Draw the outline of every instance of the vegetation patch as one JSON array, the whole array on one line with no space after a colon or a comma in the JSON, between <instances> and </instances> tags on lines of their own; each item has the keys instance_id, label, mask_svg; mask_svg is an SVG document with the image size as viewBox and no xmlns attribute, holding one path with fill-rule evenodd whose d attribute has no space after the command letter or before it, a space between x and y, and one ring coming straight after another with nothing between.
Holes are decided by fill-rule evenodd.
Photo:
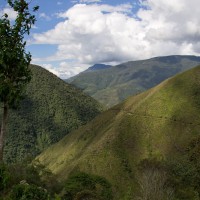
<instances>
[{"instance_id":1,"label":"vegetation patch","mask_svg":"<svg viewBox=\"0 0 200 200\"><path fill-rule=\"evenodd\" d=\"M15 162L19 162L28 157L34 157L48 147L61 139L71 131L79 127L92 119L102 111L101 105L96 101L71 85L67 84L54 75L39 66L31 65L32 79L27 88L24 98L21 103L19 109L10 111L9 115L8 128L7 132L4 151L4 160L8 163ZM0 105L0 113L2 109Z\"/></svg>"}]
</instances>

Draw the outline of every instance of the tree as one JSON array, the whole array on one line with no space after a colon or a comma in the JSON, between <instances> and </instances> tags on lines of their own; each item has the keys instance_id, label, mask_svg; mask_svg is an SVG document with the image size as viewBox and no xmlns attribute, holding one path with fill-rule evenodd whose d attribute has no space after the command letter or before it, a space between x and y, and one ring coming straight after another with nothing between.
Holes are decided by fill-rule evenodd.
<instances>
[{"instance_id":1,"label":"tree","mask_svg":"<svg viewBox=\"0 0 200 200\"><path fill-rule=\"evenodd\" d=\"M100 176L89 174L82 172L77 172L69 177L65 184L65 189L64 187L62 199L67 200L85 200L83 199L91 200L95 200L99 199L104 200L112 200L113 198L112 190L111 185L105 178Z\"/></svg>"},{"instance_id":2,"label":"tree","mask_svg":"<svg viewBox=\"0 0 200 200\"><path fill-rule=\"evenodd\" d=\"M160 161L155 158L149 158L141 161L139 165L139 169L137 177L140 188L139 196L135 199L140 200L173 200L174 198L174 191L173 187L169 183L169 176L167 172L168 172L166 166Z\"/></svg>"},{"instance_id":3,"label":"tree","mask_svg":"<svg viewBox=\"0 0 200 200\"><path fill-rule=\"evenodd\" d=\"M31 59L30 53L26 53L25 46L26 48L26 43L24 40L25 35L29 35L32 26L36 20L35 15L32 14L29 9L30 1L29 3L24 0L7 0L9 6L15 11L17 15L14 21L9 20L9 16L5 13L0 19L0 102L2 102L3 108L3 112L1 125L0 136L0 161L3 161L3 146L6 129L9 108L12 108L17 106L23 95L23 92L27 83L31 81L31 74L29 66ZM33 7L33 13L38 10L39 6Z\"/></svg>"}]
</instances>

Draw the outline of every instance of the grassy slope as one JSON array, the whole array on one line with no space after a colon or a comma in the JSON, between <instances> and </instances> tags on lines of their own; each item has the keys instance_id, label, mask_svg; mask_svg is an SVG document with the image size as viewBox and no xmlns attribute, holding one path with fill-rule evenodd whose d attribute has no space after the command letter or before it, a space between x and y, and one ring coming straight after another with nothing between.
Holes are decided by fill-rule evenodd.
<instances>
[{"instance_id":1,"label":"grassy slope","mask_svg":"<svg viewBox=\"0 0 200 200\"><path fill-rule=\"evenodd\" d=\"M133 61L121 64L104 70L90 71L86 71L76 76L71 78L72 84L84 90L84 92L90 95L106 106L110 107L120 102L128 97L150 88L158 84L164 80L176 74L196 66L200 64L200 57L190 56L168 56L166 57L159 57L146 60L138 61Z\"/></svg>"},{"instance_id":2,"label":"grassy slope","mask_svg":"<svg viewBox=\"0 0 200 200\"><path fill-rule=\"evenodd\" d=\"M60 180L66 179L71 172L79 170L100 175L106 177L112 184L116 195L114 199L120 199L137 190L136 180L135 177L137 173L137 167L141 160L147 158L154 157L159 160L176 161L182 158L187 152L186 150L192 140L200 137L199 130L200 126L200 66L163 82L159 85L143 93L129 98L124 102L112 108L98 116L86 125L68 135L62 140L49 148L36 158L38 161L46 166L56 174Z\"/></svg>"},{"instance_id":3,"label":"grassy slope","mask_svg":"<svg viewBox=\"0 0 200 200\"><path fill-rule=\"evenodd\" d=\"M39 153L51 144L52 144L58 141L68 133L83 124L89 121L101 112L101 106L93 99L74 87L61 80L46 70L38 66L31 66L33 76L31 81L27 88L25 98L22 102L20 108L16 110L12 110L10 113L8 128L8 134L6 139L5 154L5 161L18 161L23 159L28 156L34 156Z\"/></svg>"}]
</instances>

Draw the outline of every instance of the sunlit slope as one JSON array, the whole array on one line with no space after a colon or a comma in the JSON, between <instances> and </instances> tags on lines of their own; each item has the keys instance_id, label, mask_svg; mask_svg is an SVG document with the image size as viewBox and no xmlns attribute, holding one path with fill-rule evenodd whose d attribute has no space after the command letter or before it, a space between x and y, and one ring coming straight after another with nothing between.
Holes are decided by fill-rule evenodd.
<instances>
[{"instance_id":1,"label":"sunlit slope","mask_svg":"<svg viewBox=\"0 0 200 200\"><path fill-rule=\"evenodd\" d=\"M33 157L52 144L58 141L66 135L66 134L84 124L92 119L103 110L102 109L98 102L82 92L78 89L66 83L48 71L38 66L31 65L31 70L33 75L30 83L28 84L24 99L21 103L19 109L15 110L9 110L8 131L6 138L5 151L5 160L9 162L18 162L28 157Z\"/></svg>"},{"instance_id":2,"label":"sunlit slope","mask_svg":"<svg viewBox=\"0 0 200 200\"><path fill-rule=\"evenodd\" d=\"M143 160L153 158L164 163L178 162L184 157L188 158L194 149L191 145L192 141L199 141L200 135L200 66L165 81L159 85L147 91L136 96L131 97L121 104L114 107L103 113L88 124L69 134L62 140L49 148L36 158L37 160L55 173L60 180L65 180L69 174L75 171L82 171L100 175L105 177L110 181L113 186L114 193L116 194L115 199L122 199L129 195L134 195L138 189L137 181L138 167ZM180 166L186 166L184 160L182 165ZM191 161L191 166L196 167L192 163ZM194 157L198 160L200 157Z\"/></svg>"}]
</instances>

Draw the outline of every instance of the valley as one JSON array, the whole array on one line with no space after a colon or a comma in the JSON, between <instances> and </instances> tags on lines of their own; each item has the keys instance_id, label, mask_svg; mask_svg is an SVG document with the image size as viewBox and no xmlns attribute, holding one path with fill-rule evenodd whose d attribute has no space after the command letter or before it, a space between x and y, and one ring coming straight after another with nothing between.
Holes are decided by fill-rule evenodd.
<instances>
[{"instance_id":1,"label":"valley","mask_svg":"<svg viewBox=\"0 0 200 200\"><path fill-rule=\"evenodd\" d=\"M66 81L83 90L87 94L88 94L101 103L109 108L124 100L128 97L137 94L146 90L158 84L168 78L191 68L200 64L200 57L192 56L181 56L176 55L170 56L157 57L145 60L133 61L128 62L120 64L116 66L111 66L102 68L93 70L93 67L67 80Z\"/></svg>"},{"instance_id":2,"label":"valley","mask_svg":"<svg viewBox=\"0 0 200 200\"><path fill-rule=\"evenodd\" d=\"M34 189L44 200L48 197L54 199L52 192L56 193L58 198L67 199L71 194L71 200L85 195L92 199L118 200L125 199L144 199L146 194L150 199L160 200L165 199L181 199L193 200L199 192L198 186L199 180L199 160L200 94L199 90L200 84L200 66L196 67L169 78L152 88L128 98L107 110L95 100L85 94L80 90L71 85L66 83L52 74L38 66L30 65L33 75L32 81L28 86L23 100L20 107L10 113L9 131L6 139L5 154L5 163L11 163L7 166L0 165L3 176L10 176L11 170L15 173L11 183L1 187L9 189L9 184L17 184L23 177L31 186L21 185L21 190L30 189L29 194ZM44 192L36 187L42 185L48 191ZM17 171L21 170L21 175L17 177ZM16 195L12 189L10 195ZM96 71L108 70L103 68ZM30 173L33 173L33 180ZM6 193L6 189L2 190Z\"/></svg>"},{"instance_id":3,"label":"valley","mask_svg":"<svg viewBox=\"0 0 200 200\"><path fill-rule=\"evenodd\" d=\"M0 2L0 161L0 200L200 200L200 24L198 0L137 0L133 1L113 0L61 0L51 1L5 0Z\"/></svg>"},{"instance_id":4,"label":"valley","mask_svg":"<svg viewBox=\"0 0 200 200\"><path fill-rule=\"evenodd\" d=\"M32 79L25 92L24 97L18 109L13 109L9 114L10 117L8 127L8 134L6 138L4 152L5 150L5 161L9 163L22 161L22 160L34 157L52 144L58 141L71 131L84 124L89 121L101 112L103 109L101 105L90 97L84 94L78 89L64 82L51 73L39 66L31 65L31 70L33 75ZM2 113L0 112L0 118Z\"/></svg>"},{"instance_id":5,"label":"valley","mask_svg":"<svg viewBox=\"0 0 200 200\"><path fill-rule=\"evenodd\" d=\"M199 100L200 66L171 78L166 80L152 89L132 97L102 113L89 123L67 136L56 144L49 148L36 158L36 161L42 164L56 174L59 180L64 180L72 173L79 171L94 174L105 177L113 186L114 195L114 199L122 199L127 195L131 197L141 195L140 182L144 181L141 177L148 175L142 173L148 173L159 176L157 181L161 181L159 178L163 179L162 176L166 176L163 185L168 180L172 181L163 193L163 199L168 198L165 193L167 190L172 191L174 198L186 195L184 191L191 191L191 197L186 198L193 199L198 190L194 188L198 185L198 179L195 180L193 176L187 178L187 185L184 184L184 176L192 170L197 177L199 160L196 156L198 151L199 132L200 120L199 112L200 106ZM155 191L146 188L149 195ZM179 181L177 186L173 185L175 180ZM150 184L154 179L149 182L144 184ZM179 169L184 171L175 171ZM139 170L142 166L142 171Z\"/></svg>"}]
</instances>

